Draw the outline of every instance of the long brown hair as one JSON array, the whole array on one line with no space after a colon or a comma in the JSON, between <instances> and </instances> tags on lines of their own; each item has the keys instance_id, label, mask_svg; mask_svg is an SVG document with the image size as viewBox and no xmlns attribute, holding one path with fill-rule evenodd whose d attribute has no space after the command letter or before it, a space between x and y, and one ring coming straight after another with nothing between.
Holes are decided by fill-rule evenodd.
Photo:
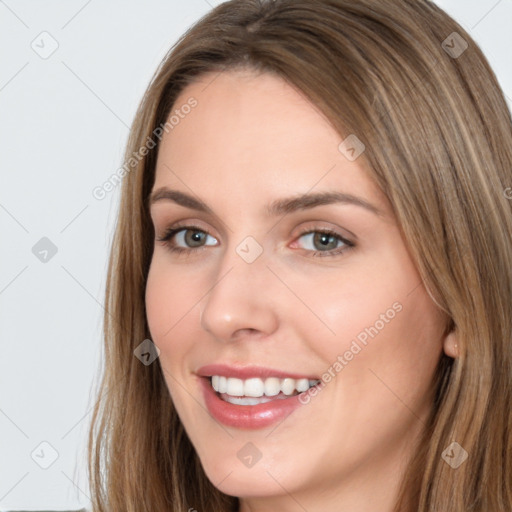
<instances>
[{"instance_id":1,"label":"long brown hair","mask_svg":"<svg viewBox=\"0 0 512 512\"><path fill-rule=\"evenodd\" d=\"M244 67L278 75L304 93L330 121L342 139L354 133L367 147L362 156L375 182L388 197L427 290L451 320L446 329L456 329L460 354L455 360L442 355L437 372L434 407L406 473L395 510L411 511L498 512L512 509L512 200L512 120L498 82L480 49L463 28L429 0L234 0L218 5L185 33L160 64L145 94L132 125L125 158L130 160L167 121L179 93L200 74ZM146 201L153 185L158 146L124 171L119 212L108 268L104 323L105 362L89 433L89 472L94 512L189 511L233 511L238 509L238 498L224 495L209 482L172 404L159 362L145 366L134 355L134 349L150 336L145 315L145 286L155 238ZM469 454L467 460L455 470L441 455L455 441Z\"/></svg>"}]
</instances>

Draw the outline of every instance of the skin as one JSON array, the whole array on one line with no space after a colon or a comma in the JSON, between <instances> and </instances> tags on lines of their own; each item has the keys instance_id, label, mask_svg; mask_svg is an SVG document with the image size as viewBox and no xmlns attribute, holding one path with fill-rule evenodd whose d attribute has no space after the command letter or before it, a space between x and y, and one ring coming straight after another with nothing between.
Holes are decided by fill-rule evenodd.
<instances>
[{"instance_id":1,"label":"skin","mask_svg":"<svg viewBox=\"0 0 512 512\"><path fill-rule=\"evenodd\" d=\"M343 139L304 96L277 76L238 70L204 75L184 89L174 105L176 109L193 96L199 104L161 139L153 191L165 186L196 196L211 206L214 216L162 199L150 207L157 239L179 221L205 231L202 249L194 249L193 231L182 232L169 242L189 250L185 255L170 252L166 244L156 239L146 289L147 316L152 338L160 350L160 364L178 414L211 482L228 495L241 497L240 511L392 511L401 472L414 452L414 444L431 407L431 381L442 350L453 356L454 334L442 337L447 320L428 294L410 256L389 203L369 177L363 155L352 162L337 149ZM255 364L319 377L348 350L358 334L374 324L396 303L403 307L372 339L327 383L321 392L278 424L260 430L244 430L218 424L207 411L195 371L208 363ZM383 212L382 217L354 204L331 204L269 218L262 208L274 199L335 189L364 198ZM304 232L330 228L357 245L339 254L327 256L345 245L336 238L325 248ZM235 248L249 235L264 249L261 255L250 265L240 257ZM237 452L251 441L261 453L261 459L249 469L238 459Z\"/></svg>"}]
</instances>

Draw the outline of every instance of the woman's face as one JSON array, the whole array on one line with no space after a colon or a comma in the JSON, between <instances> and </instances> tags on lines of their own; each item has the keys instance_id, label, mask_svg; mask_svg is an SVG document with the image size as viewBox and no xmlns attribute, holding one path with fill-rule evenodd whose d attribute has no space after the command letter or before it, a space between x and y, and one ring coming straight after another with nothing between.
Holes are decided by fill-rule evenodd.
<instances>
[{"instance_id":1,"label":"woman's face","mask_svg":"<svg viewBox=\"0 0 512 512\"><path fill-rule=\"evenodd\" d=\"M444 316L427 293L404 242L388 202L366 173L362 148L353 134L345 143L314 106L279 77L232 71L205 75L182 91L173 108L175 119L161 141L152 196L151 213L157 240L165 237L170 228L178 230L164 242L156 240L146 288L147 317L153 341L160 350L159 362L175 407L209 479L223 492L243 498L246 503L273 499L284 510L299 503L306 508L323 500L337 500L342 492L349 502L364 499L381 509L393 493L398 474L430 410L433 373L443 349ZM316 380L321 381L314 389L303 391ZM370 491L361 499L364 484Z\"/></svg>"}]
</instances>

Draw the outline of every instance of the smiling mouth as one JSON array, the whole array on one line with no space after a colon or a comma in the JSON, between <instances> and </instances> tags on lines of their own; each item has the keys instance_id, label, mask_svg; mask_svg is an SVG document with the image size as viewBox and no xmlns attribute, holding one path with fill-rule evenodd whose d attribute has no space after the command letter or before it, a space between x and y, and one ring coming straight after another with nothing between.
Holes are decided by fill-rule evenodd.
<instances>
[{"instance_id":1,"label":"smiling mouth","mask_svg":"<svg viewBox=\"0 0 512 512\"><path fill-rule=\"evenodd\" d=\"M318 379L314 380L303 378L299 379L270 377L263 379L257 377L246 379L242 379L217 375L208 378L209 382L219 398L226 402L237 405L256 405L280 399L286 399L307 391L321 382Z\"/></svg>"}]
</instances>

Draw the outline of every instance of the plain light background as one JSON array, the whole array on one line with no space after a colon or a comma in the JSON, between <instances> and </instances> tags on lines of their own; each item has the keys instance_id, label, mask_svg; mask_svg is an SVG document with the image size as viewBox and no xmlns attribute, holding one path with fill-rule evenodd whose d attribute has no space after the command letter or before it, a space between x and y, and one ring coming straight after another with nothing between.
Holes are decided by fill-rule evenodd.
<instances>
[{"instance_id":1,"label":"plain light background","mask_svg":"<svg viewBox=\"0 0 512 512\"><path fill-rule=\"evenodd\" d=\"M3 49L0 71L0 144L1 164L0 215L3 244L0 253L0 441L0 510L88 508L90 503L85 458L86 437L102 353L101 331L108 252L114 228L120 186L100 201L91 193L122 165L122 155L135 110L152 75L165 53L186 29L221 1L206 0L170 1L73 0L65 2L0 0L0 43ZM436 2L465 27L486 54L512 107L512 0L441 0Z\"/></svg>"}]
</instances>

